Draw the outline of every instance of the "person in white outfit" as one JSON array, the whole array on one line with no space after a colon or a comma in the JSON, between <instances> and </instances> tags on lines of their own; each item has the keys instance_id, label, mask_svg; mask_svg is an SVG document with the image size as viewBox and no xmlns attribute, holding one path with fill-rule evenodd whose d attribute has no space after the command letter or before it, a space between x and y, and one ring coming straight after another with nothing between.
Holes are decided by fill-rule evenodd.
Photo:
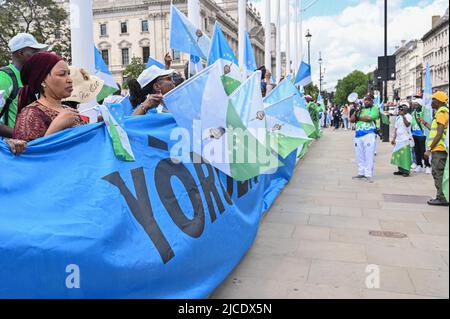
<instances>
[{"instance_id":1,"label":"person in white outfit","mask_svg":"<svg viewBox=\"0 0 450 319\"><path fill-rule=\"evenodd\" d=\"M351 123L356 123L355 148L356 160L358 164L358 175L354 176L353 179L364 179L373 184L375 150L376 152L376 122L380 116L379 108L373 105L374 98L371 94L367 94L364 99L364 105L353 110L350 119Z\"/></svg>"}]
</instances>

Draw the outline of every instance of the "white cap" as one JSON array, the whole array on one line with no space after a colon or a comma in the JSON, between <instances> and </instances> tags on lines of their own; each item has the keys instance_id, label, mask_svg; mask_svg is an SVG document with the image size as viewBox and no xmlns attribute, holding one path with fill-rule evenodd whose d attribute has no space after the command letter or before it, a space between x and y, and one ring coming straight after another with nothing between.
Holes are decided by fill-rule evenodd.
<instances>
[{"instance_id":1,"label":"white cap","mask_svg":"<svg viewBox=\"0 0 450 319\"><path fill-rule=\"evenodd\" d=\"M21 49L28 47L40 50L46 49L50 46L43 44L38 43L34 36L30 34L26 33L19 33L10 40L8 44L11 53L12 52L13 53Z\"/></svg>"},{"instance_id":2,"label":"white cap","mask_svg":"<svg viewBox=\"0 0 450 319\"><path fill-rule=\"evenodd\" d=\"M423 101L423 99L421 98L414 98L412 101L412 103L416 103L420 105L420 106L424 106Z\"/></svg>"},{"instance_id":3,"label":"white cap","mask_svg":"<svg viewBox=\"0 0 450 319\"><path fill-rule=\"evenodd\" d=\"M142 88L143 88L158 77L170 75L170 74L174 73L174 69L165 70L161 69L155 65L153 65L143 71L139 76L137 80L141 87Z\"/></svg>"}]
</instances>

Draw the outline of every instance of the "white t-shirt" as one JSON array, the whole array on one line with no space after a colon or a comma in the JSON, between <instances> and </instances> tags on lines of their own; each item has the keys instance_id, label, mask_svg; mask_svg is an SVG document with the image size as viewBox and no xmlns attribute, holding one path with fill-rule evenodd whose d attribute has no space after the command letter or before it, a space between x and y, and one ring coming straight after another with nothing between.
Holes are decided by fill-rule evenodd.
<instances>
[{"instance_id":1,"label":"white t-shirt","mask_svg":"<svg viewBox=\"0 0 450 319\"><path fill-rule=\"evenodd\" d=\"M406 127L402 116L397 116L395 124L395 128L397 129L396 141L399 142L403 142L411 139L412 135L411 130L411 124L407 127ZM410 123L412 123L412 117L409 113L405 115L406 120Z\"/></svg>"}]
</instances>

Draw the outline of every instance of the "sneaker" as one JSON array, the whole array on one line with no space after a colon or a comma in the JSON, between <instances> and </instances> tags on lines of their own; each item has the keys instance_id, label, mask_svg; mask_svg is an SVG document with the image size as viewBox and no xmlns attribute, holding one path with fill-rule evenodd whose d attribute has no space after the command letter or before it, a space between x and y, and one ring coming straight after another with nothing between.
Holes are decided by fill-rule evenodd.
<instances>
[{"instance_id":1,"label":"sneaker","mask_svg":"<svg viewBox=\"0 0 450 319\"><path fill-rule=\"evenodd\" d=\"M366 177L363 175L356 175L358 176L353 176L352 179L363 179Z\"/></svg>"},{"instance_id":2,"label":"sneaker","mask_svg":"<svg viewBox=\"0 0 450 319\"><path fill-rule=\"evenodd\" d=\"M435 206L449 206L449 203L444 201L442 201L438 199L432 199L428 201L428 205Z\"/></svg>"},{"instance_id":3,"label":"sneaker","mask_svg":"<svg viewBox=\"0 0 450 319\"><path fill-rule=\"evenodd\" d=\"M415 173L420 173L424 171L423 167L421 166L416 166L416 168L414 170Z\"/></svg>"},{"instance_id":4,"label":"sneaker","mask_svg":"<svg viewBox=\"0 0 450 319\"><path fill-rule=\"evenodd\" d=\"M412 168L413 170L417 168L419 166L415 163L414 162L411 166L411 170Z\"/></svg>"},{"instance_id":5,"label":"sneaker","mask_svg":"<svg viewBox=\"0 0 450 319\"><path fill-rule=\"evenodd\" d=\"M402 176L404 177L408 177L411 175L407 173L403 173Z\"/></svg>"},{"instance_id":6,"label":"sneaker","mask_svg":"<svg viewBox=\"0 0 450 319\"><path fill-rule=\"evenodd\" d=\"M425 173L429 175L432 174L432 168L430 167L426 167L425 172Z\"/></svg>"},{"instance_id":7,"label":"sneaker","mask_svg":"<svg viewBox=\"0 0 450 319\"><path fill-rule=\"evenodd\" d=\"M400 176L404 174L405 173L403 173L399 171L395 172L394 171L393 175Z\"/></svg>"},{"instance_id":8,"label":"sneaker","mask_svg":"<svg viewBox=\"0 0 450 319\"><path fill-rule=\"evenodd\" d=\"M370 183L374 183L374 181L372 177L366 177L367 182Z\"/></svg>"}]
</instances>

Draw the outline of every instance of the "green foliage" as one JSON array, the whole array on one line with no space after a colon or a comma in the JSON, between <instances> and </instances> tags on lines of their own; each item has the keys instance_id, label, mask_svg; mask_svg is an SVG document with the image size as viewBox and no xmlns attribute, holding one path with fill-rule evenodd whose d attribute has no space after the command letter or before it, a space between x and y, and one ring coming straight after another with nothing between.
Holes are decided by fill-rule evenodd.
<instances>
[{"instance_id":1,"label":"green foliage","mask_svg":"<svg viewBox=\"0 0 450 319\"><path fill-rule=\"evenodd\" d=\"M17 34L23 32L33 34L40 43L45 43L50 45L50 49L64 57L69 63L71 62L70 31L68 24L68 15L64 9L56 4L54 0L2 0L0 4L0 65L7 65L11 60L8 43L11 38ZM55 37L57 33L60 37Z\"/></svg>"},{"instance_id":2,"label":"green foliage","mask_svg":"<svg viewBox=\"0 0 450 319\"><path fill-rule=\"evenodd\" d=\"M336 88L336 92L334 98L334 102L338 104L343 104L347 103L347 98L350 93L354 92L358 93L358 96L362 97L367 93L369 76L360 71L355 70L342 79L338 81Z\"/></svg>"},{"instance_id":3,"label":"green foliage","mask_svg":"<svg viewBox=\"0 0 450 319\"><path fill-rule=\"evenodd\" d=\"M310 95L316 101L319 94L319 90L318 86L311 83L305 87L304 88L305 94L304 92L305 97L306 95Z\"/></svg>"},{"instance_id":4,"label":"green foliage","mask_svg":"<svg viewBox=\"0 0 450 319\"><path fill-rule=\"evenodd\" d=\"M142 58L138 57L132 57L131 62L126 68L124 72L124 77L128 78L129 79L137 79L141 73L145 70L146 66L143 62ZM126 80L123 84L123 89L128 89L128 84Z\"/></svg>"}]
</instances>

